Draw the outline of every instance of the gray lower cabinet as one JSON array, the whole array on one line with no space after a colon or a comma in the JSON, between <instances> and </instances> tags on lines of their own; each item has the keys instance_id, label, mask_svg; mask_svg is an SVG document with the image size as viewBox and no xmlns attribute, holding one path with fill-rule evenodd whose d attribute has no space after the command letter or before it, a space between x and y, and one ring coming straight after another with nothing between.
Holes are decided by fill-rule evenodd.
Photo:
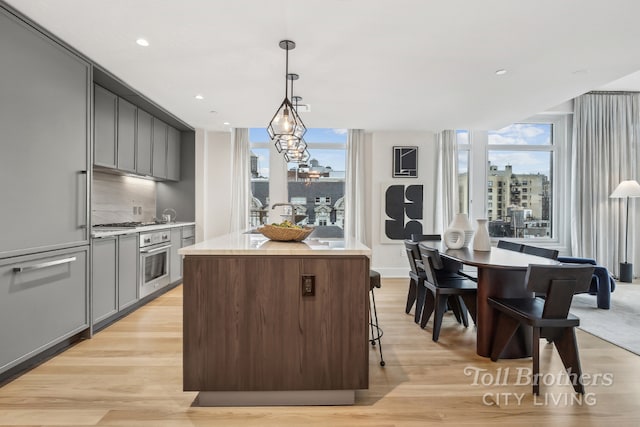
<instances>
[{"instance_id":1,"label":"gray lower cabinet","mask_svg":"<svg viewBox=\"0 0 640 427\"><path fill-rule=\"evenodd\" d=\"M182 226L182 236L181 247L191 246L191 245L195 244L195 225L188 226ZM183 263L181 259L180 266L180 276L183 277Z\"/></svg>"},{"instance_id":2,"label":"gray lower cabinet","mask_svg":"<svg viewBox=\"0 0 640 427\"><path fill-rule=\"evenodd\" d=\"M117 131L117 168L121 170L132 172L136 172L136 119L137 107L122 98L118 98Z\"/></svg>"},{"instance_id":3,"label":"gray lower cabinet","mask_svg":"<svg viewBox=\"0 0 640 427\"><path fill-rule=\"evenodd\" d=\"M117 246L118 240L116 236L101 238L94 238L92 242L92 317L93 323L99 322L118 312L117 279Z\"/></svg>"},{"instance_id":4,"label":"gray lower cabinet","mask_svg":"<svg viewBox=\"0 0 640 427\"><path fill-rule=\"evenodd\" d=\"M153 134L152 157L152 176L163 179L167 177L167 124L156 118L153 118Z\"/></svg>"},{"instance_id":5,"label":"gray lower cabinet","mask_svg":"<svg viewBox=\"0 0 640 427\"><path fill-rule=\"evenodd\" d=\"M136 148L137 152L136 159L136 172L141 175L151 175L152 138L152 132L153 120L151 115L143 110L139 109L137 111L137 144Z\"/></svg>"},{"instance_id":6,"label":"gray lower cabinet","mask_svg":"<svg viewBox=\"0 0 640 427\"><path fill-rule=\"evenodd\" d=\"M46 252L35 255L23 256L0 260L0 373L3 372L67 338L89 328L88 301L88 245L69 249Z\"/></svg>"},{"instance_id":7,"label":"gray lower cabinet","mask_svg":"<svg viewBox=\"0 0 640 427\"><path fill-rule=\"evenodd\" d=\"M87 177L90 128L91 71L89 64L0 8L0 196L0 258L90 244L87 226L88 181Z\"/></svg>"},{"instance_id":8,"label":"gray lower cabinet","mask_svg":"<svg viewBox=\"0 0 640 427\"><path fill-rule=\"evenodd\" d=\"M182 278L182 256L177 253L181 246L182 234L181 227L175 227L171 229L171 241L170 264L170 282L174 283Z\"/></svg>"},{"instance_id":9,"label":"gray lower cabinet","mask_svg":"<svg viewBox=\"0 0 640 427\"><path fill-rule=\"evenodd\" d=\"M94 164L101 166L113 168L117 167L117 117L118 99L116 95L98 85L94 85Z\"/></svg>"},{"instance_id":10,"label":"gray lower cabinet","mask_svg":"<svg viewBox=\"0 0 640 427\"><path fill-rule=\"evenodd\" d=\"M168 125L167 142L167 179L176 181L180 181L180 132L176 129Z\"/></svg>"},{"instance_id":11,"label":"gray lower cabinet","mask_svg":"<svg viewBox=\"0 0 640 427\"><path fill-rule=\"evenodd\" d=\"M118 236L118 310L121 310L138 301L138 286L139 234L137 233Z\"/></svg>"}]
</instances>

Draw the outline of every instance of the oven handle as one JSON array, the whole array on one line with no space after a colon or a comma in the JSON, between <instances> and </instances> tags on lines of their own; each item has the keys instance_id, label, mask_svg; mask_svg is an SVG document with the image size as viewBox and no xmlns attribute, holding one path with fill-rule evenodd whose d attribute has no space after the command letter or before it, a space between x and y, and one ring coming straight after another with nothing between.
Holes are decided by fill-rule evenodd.
<instances>
[{"instance_id":1,"label":"oven handle","mask_svg":"<svg viewBox=\"0 0 640 427\"><path fill-rule=\"evenodd\" d=\"M172 246L171 245L168 245L148 250L141 250L140 253L146 254L150 254L168 249Z\"/></svg>"}]
</instances>

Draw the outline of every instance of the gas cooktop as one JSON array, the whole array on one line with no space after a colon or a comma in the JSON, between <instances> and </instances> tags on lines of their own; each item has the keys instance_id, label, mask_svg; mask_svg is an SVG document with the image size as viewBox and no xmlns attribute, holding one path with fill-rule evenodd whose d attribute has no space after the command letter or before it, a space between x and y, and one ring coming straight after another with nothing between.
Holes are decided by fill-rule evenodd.
<instances>
[{"instance_id":1,"label":"gas cooktop","mask_svg":"<svg viewBox=\"0 0 640 427\"><path fill-rule=\"evenodd\" d=\"M93 227L98 228L134 228L144 226L152 225L156 225L156 222L136 222L133 221L129 222L112 223L100 224L94 224Z\"/></svg>"}]
</instances>

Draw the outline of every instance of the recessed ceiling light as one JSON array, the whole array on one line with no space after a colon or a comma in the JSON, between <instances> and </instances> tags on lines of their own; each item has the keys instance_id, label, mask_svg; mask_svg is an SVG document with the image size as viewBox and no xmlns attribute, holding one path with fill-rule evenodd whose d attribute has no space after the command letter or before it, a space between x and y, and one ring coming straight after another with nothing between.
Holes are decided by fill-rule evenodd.
<instances>
[{"instance_id":1,"label":"recessed ceiling light","mask_svg":"<svg viewBox=\"0 0 640 427\"><path fill-rule=\"evenodd\" d=\"M503 75L507 73L507 70L505 69L499 69L494 73L497 75Z\"/></svg>"},{"instance_id":2,"label":"recessed ceiling light","mask_svg":"<svg viewBox=\"0 0 640 427\"><path fill-rule=\"evenodd\" d=\"M204 99L204 96L200 94L196 94L198 95L195 95L195 99L202 100Z\"/></svg>"},{"instance_id":3,"label":"recessed ceiling light","mask_svg":"<svg viewBox=\"0 0 640 427\"><path fill-rule=\"evenodd\" d=\"M223 125L228 125L226 126L230 125L230 122L224 122Z\"/></svg>"},{"instance_id":4,"label":"recessed ceiling light","mask_svg":"<svg viewBox=\"0 0 640 427\"><path fill-rule=\"evenodd\" d=\"M142 38L138 38L136 41L137 44L141 46L145 47L149 46L149 42L146 39Z\"/></svg>"}]
</instances>

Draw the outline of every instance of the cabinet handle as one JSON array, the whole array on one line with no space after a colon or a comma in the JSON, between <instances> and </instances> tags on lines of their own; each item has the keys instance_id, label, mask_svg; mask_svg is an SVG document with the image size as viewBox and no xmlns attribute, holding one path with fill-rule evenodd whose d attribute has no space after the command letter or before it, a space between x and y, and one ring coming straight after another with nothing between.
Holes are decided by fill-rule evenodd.
<instances>
[{"instance_id":1,"label":"cabinet handle","mask_svg":"<svg viewBox=\"0 0 640 427\"><path fill-rule=\"evenodd\" d=\"M168 246L164 246L148 250L141 250L140 252L145 254L149 254L165 250L171 247L171 245L166 245Z\"/></svg>"},{"instance_id":2,"label":"cabinet handle","mask_svg":"<svg viewBox=\"0 0 640 427\"><path fill-rule=\"evenodd\" d=\"M32 265L18 267L14 267L13 270L16 273L23 272L45 268L58 265L67 264L75 261L78 259L75 257L66 258Z\"/></svg>"},{"instance_id":3,"label":"cabinet handle","mask_svg":"<svg viewBox=\"0 0 640 427\"><path fill-rule=\"evenodd\" d=\"M78 212L77 213L78 222L77 227L79 229L87 229L88 227L87 197L87 188L88 174L87 170L81 170L77 172L78 180L77 195L78 199L77 208Z\"/></svg>"}]
</instances>

